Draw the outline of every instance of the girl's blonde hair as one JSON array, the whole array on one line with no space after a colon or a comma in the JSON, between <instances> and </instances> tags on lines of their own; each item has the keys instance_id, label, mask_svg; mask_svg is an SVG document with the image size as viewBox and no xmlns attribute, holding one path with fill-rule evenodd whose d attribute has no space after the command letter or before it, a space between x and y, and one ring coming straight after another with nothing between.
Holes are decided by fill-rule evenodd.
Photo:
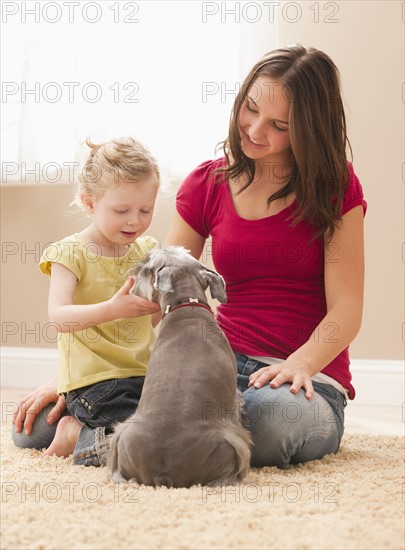
<instances>
[{"instance_id":1,"label":"girl's blonde hair","mask_svg":"<svg viewBox=\"0 0 405 550\"><path fill-rule=\"evenodd\" d=\"M87 138L86 145L91 148L78 180L78 184L75 198L72 204L76 204L80 209L85 210L81 197L84 193L99 198L107 190L119 184L127 182L136 183L142 181L147 177L152 176L156 177L156 185L160 184L160 175L158 166L155 159L146 147L132 137L123 137L110 140L100 144L94 144Z\"/></svg>"}]
</instances>

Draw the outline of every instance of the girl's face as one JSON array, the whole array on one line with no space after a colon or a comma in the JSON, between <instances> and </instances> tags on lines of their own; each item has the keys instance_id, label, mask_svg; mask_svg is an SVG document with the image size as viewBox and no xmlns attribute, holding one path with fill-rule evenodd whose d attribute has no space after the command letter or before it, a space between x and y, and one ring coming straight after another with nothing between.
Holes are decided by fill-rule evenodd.
<instances>
[{"instance_id":1,"label":"girl's face","mask_svg":"<svg viewBox=\"0 0 405 550\"><path fill-rule=\"evenodd\" d=\"M158 187L155 176L147 176L141 182L133 183L122 183L115 187L107 189L99 198L84 197L84 202L88 211L92 216L92 226L96 233L95 237L109 245L128 245L145 232L151 223Z\"/></svg>"},{"instance_id":2,"label":"girl's face","mask_svg":"<svg viewBox=\"0 0 405 550\"><path fill-rule=\"evenodd\" d=\"M242 151L249 158L260 163L267 162L277 164L285 164L290 160L291 152L289 132L289 115L290 105L285 91L280 82L265 76L259 76L250 88L240 110L238 120Z\"/></svg>"}]
</instances>

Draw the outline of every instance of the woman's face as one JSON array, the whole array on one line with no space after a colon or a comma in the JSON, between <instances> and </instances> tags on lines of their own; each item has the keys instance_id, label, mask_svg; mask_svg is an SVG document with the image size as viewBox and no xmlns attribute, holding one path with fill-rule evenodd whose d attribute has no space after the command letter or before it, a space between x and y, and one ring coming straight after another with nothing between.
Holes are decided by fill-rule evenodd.
<instances>
[{"instance_id":1,"label":"woman's face","mask_svg":"<svg viewBox=\"0 0 405 550\"><path fill-rule=\"evenodd\" d=\"M290 104L287 98L287 94L281 83L266 76L260 76L253 83L249 90L240 110L238 120L242 151L249 158L260 163L285 164L291 160L291 151L289 131L289 116Z\"/></svg>"}]
</instances>

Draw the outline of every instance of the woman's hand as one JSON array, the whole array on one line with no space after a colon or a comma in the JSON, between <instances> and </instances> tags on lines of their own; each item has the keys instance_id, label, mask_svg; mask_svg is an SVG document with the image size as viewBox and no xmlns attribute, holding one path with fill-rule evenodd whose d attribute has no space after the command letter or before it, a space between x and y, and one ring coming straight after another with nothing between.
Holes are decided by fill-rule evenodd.
<instances>
[{"instance_id":1,"label":"woman's hand","mask_svg":"<svg viewBox=\"0 0 405 550\"><path fill-rule=\"evenodd\" d=\"M134 283L134 278L130 277L115 295L108 301L111 308L113 320L114 319L143 316L146 315L151 315L160 312L160 306L155 303L130 293Z\"/></svg>"},{"instance_id":2,"label":"woman's hand","mask_svg":"<svg viewBox=\"0 0 405 550\"><path fill-rule=\"evenodd\" d=\"M54 424L60 418L62 413L66 407L66 402L64 397L58 395L56 391L57 387L56 379L38 388L34 391L26 395L20 402L17 410L14 412L12 421L15 426L16 433L20 433L24 427L25 435L31 435L33 424L37 416L45 407L51 403L55 403L55 405L48 415L46 420L50 424Z\"/></svg>"},{"instance_id":3,"label":"woman's hand","mask_svg":"<svg viewBox=\"0 0 405 550\"><path fill-rule=\"evenodd\" d=\"M276 388L285 383L291 382L291 393L295 394L303 387L305 391L305 397L309 400L313 397L314 391L309 370L303 366L287 359L287 360L281 363L261 368L250 376L248 387L260 388L264 385L269 382L272 388Z\"/></svg>"}]
</instances>

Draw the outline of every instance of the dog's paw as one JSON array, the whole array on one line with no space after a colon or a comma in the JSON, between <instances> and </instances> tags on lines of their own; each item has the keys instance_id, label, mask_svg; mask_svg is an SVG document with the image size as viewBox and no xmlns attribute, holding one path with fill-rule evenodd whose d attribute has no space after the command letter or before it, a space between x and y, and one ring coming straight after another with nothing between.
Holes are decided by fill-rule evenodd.
<instances>
[{"instance_id":1,"label":"dog's paw","mask_svg":"<svg viewBox=\"0 0 405 550\"><path fill-rule=\"evenodd\" d=\"M115 483L123 483L129 481L125 478L124 478L119 470L115 470L112 474L111 476L111 480Z\"/></svg>"}]
</instances>

